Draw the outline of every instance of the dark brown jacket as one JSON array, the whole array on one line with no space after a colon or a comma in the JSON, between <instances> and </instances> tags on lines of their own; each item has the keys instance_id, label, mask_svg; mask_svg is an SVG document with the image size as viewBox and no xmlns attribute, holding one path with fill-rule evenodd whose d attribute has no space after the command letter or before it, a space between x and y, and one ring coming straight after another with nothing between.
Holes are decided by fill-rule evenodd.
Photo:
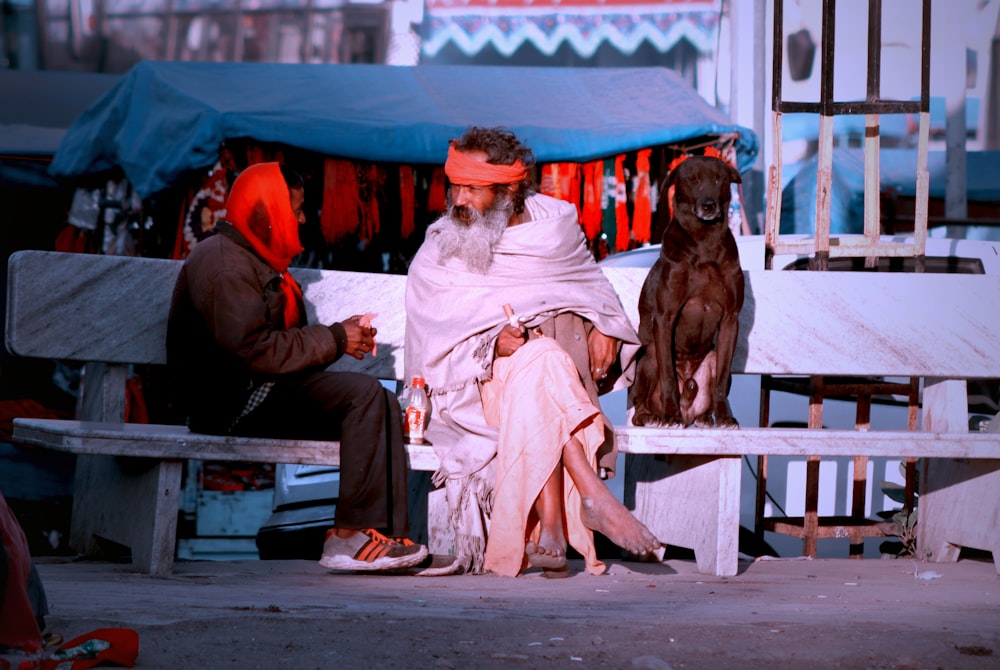
<instances>
[{"instance_id":1,"label":"dark brown jacket","mask_svg":"<svg viewBox=\"0 0 1000 670\"><path fill-rule=\"evenodd\" d=\"M299 304L300 326L285 330L284 321L285 296L279 285L281 276L254 253L246 240L225 221L216 226L217 232L196 245L182 266L174 290L168 324L167 352L171 399L176 411L187 417L191 429L201 432L224 433L241 413L252 391L265 382L283 376L325 368L341 356L346 337L342 326L306 325L305 306Z\"/></svg>"}]
</instances>

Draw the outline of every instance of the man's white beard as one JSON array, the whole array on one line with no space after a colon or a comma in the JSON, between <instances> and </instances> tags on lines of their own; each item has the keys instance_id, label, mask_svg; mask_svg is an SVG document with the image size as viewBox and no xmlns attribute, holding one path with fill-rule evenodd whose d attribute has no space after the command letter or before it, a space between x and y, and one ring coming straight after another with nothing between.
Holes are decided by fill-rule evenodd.
<instances>
[{"instance_id":1,"label":"man's white beard","mask_svg":"<svg viewBox=\"0 0 1000 670\"><path fill-rule=\"evenodd\" d=\"M453 203L439 221L442 225L437 240L441 261L454 257L464 260L469 270L479 274L487 274L493 262L495 250L513 214L513 204L509 195L501 191L496 197L492 205L482 215L473 208L467 208L470 218L469 222L465 223L453 215L455 208Z\"/></svg>"}]
</instances>

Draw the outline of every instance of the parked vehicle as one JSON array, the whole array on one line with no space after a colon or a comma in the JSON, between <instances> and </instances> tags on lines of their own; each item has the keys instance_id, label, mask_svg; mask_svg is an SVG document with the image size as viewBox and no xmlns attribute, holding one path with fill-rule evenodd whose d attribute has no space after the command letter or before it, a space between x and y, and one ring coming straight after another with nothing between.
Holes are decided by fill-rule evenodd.
<instances>
[{"instance_id":1,"label":"parked vehicle","mask_svg":"<svg viewBox=\"0 0 1000 670\"><path fill-rule=\"evenodd\" d=\"M318 558L324 532L334 521L338 472L333 467L278 465L273 514L256 535L260 558ZM927 241L925 273L1000 274L1000 242L929 237ZM776 506L787 516L802 516L805 497L805 459L770 458L769 463L769 500L764 513L774 515ZM898 458L875 458L869 460L866 516L899 508L896 491L905 483ZM824 516L847 514L849 483L853 476L853 461L849 458L828 458L821 463L819 513ZM761 378L757 375L734 375L730 398L734 415L742 426L758 426ZM807 395L773 390L770 403L770 425L805 424L808 408ZM976 427L998 413L1000 381L993 380L970 392L971 423ZM871 415L872 430L905 427L907 418L904 398L884 397L875 399ZM604 267L650 267L659 254L659 244L612 255L600 261ZM742 526L754 527L756 460L744 459L741 511ZM849 401L826 399L822 418L827 428L854 428L855 406ZM737 237L743 269L764 269L764 245L762 236ZM617 391L601 397L602 408L615 424L626 422L627 391ZM768 534L765 540L780 556L801 555L801 541L791 537ZM807 270L808 258L797 256L777 256L772 267L783 270ZM847 556L846 539L819 542L819 556ZM882 259L879 271L912 271L913 259ZM863 259L832 259L831 272L862 269ZM623 499L624 477L620 475L607 481L619 498ZM878 556L880 540L875 539L866 544L866 555ZM904 235L885 238L894 241L908 241ZM617 472L624 473L623 455Z\"/></svg>"}]
</instances>

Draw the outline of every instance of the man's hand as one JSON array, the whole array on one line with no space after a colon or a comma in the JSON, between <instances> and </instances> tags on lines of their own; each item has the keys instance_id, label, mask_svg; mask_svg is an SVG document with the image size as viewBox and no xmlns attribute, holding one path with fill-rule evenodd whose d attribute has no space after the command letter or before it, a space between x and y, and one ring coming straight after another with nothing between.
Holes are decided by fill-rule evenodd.
<instances>
[{"instance_id":1,"label":"man's hand","mask_svg":"<svg viewBox=\"0 0 1000 670\"><path fill-rule=\"evenodd\" d=\"M375 344L376 327L364 324L370 324L370 315L355 315L341 322L347 334L347 342L344 353L350 355L359 360L363 358L366 353L373 352Z\"/></svg>"},{"instance_id":2,"label":"man's hand","mask_svg":"<svg viewBox=\"0 0 1000 670\"><path fill-rule=\"evenodd\" d=\"M509 356L516 352L525 342L527 338L527 332L523 325L516 327L507 324L500 332L497 338L495 351L497 357L504 357Z\"/></svg>"},{"instance_id":3,"label":"man's hand","mask_svg":"<svg viewBox=\"0 0 1000 670\"><path fill-rule=\"evenodd\" d=\"M588 346L592 378L596 381L606 378L609 370L617 357L618 351L618 339L602 334L597 328L593 328L588 337Z\"/></svg>"}]
</instances>

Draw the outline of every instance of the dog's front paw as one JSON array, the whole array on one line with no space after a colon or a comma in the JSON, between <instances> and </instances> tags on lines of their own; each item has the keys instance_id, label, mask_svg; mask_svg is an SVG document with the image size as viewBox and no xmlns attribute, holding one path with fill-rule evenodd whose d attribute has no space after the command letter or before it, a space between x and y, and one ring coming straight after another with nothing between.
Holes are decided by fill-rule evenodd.
<instances>
[{"instance_id":1,"label":"dog's front paw","mask_svg":"<svg viewBox=\"0 0 1000 670\"><path fill-rule=\"evenodd\" d=\"M631 419L632 425L640 427L650 425L655 425L655 416L647 412L636 412Z\"/></svg>"},{"instance_id":2,"label":"dog's front paw","mask_svg":"<svg viewBox=\"0 0 1000 670\"><path fill-rule=\"evenodd\" d=\"M707 413L700 415L694 419L693 426L697 428L712 428L716 427L716 423L711 412L707 412Z\"/></svg>"},{"instance_id":3,"label":"dog's front paw","mask_svg":"<svg viewBox=\"0 0 1000 670\"><path fill-rule=\"evenodd\" d=\"M715 423L715 427L722 429L739 429L739 424L737 420L730 416L728 417L717 417Z\"/></svg>"},{"instance_id":4,"label":"dog's front paw","mask_svg":"<svg viewBox=\"0 0 1000 670\"><path fill-rule=\"evenodd\" d=\"M664 417L659 424L660 427L667 428L686 428L687 423L682 416L678 415Z\"/></svg>"},{"instance_id":5,"label":"dog's front paw","mask_svg":"<svg viewBox=\"0 0 1000 670\"><path fill-rule=\"evenodd\" d=\"M642 426L660 428L683 428L685 425L681 417L671 417L665 418L652 413L640 413L636 412L632 419L633 426Z\"/></svg>"}]
</instances>

